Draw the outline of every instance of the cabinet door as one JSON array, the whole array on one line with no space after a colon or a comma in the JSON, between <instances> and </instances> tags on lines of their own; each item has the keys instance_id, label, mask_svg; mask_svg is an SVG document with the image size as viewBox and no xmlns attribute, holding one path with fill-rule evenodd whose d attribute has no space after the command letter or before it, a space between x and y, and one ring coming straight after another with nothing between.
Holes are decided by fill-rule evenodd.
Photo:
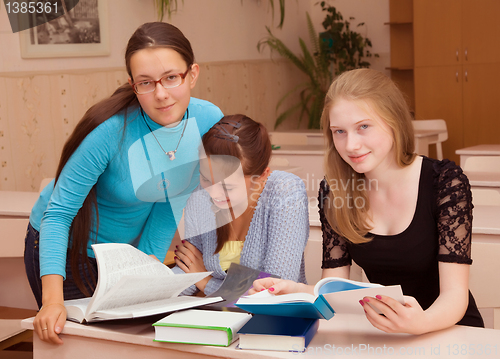
<instances>
[{"instance_id":1,"label":"cabinet door","mask_svg":"<svg viewBox=\"0 0 500 359\"><path fill-rule=\"evenodd\" d=\"M447 65L455 65L461 63L462 59L461 41L461 27L462 5L460 0L417 0L413 2L414 18L413 22L414 36L415 67Z\"/></svg>"},{"instance_id":2,"label":"cabinet door","mask_svg":"<svg viewBox=\"0 0 500 359\"><path fill-rule=\"evenodd\" d=\"M461 66L451 66L437 67L431 67L417 68L414 70L415 80L415 94L416 116L416 120L435 119L443 119L447 122L448 138L443 144L443 153L444 157L458 162L459 158L454 152L458 149L463 148L463 127L462 104L462 75Z\"/></svg>"},{"instance_id":3,"label":"cabinet door","mask_svg":"<svg viewBox=\"0 0 500 359\"><path fill-rule=\"evenodd\" d=\"M500 0L463 0L462 42L462 46L464 59L463 64L470 64L500 62L500 23L499 19L500 11Z\"/></svg>"},{"instance_id":4,"label":"cabinet door","mask_svg":"<svg viewBox=\"0 0 500 359\"><path fill-rule=\"evenodd\" d=\"M500 63L495 64L469 65L464 66L463 93L464 133L464 147L482 144L500 144L500 95L497 87L500 82Z\"/></svg>"}]
</instances>

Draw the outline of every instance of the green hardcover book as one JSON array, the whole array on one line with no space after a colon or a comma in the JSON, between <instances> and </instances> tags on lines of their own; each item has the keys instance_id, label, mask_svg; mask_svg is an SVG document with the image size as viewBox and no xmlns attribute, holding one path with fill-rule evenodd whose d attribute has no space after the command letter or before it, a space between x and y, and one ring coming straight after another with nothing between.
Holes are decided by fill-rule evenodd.
<instances>
[{"instance_id":1,"label":"green hardcover book","mask_svg":"<svg viewBox=\"0 0 500 359\"><path fill-rule=\"evenodd\" d=\"M251 318L251 314L245 313L191 309L170 314L152 325L155 327L155 341L191 344L221 346L228 346L238 338L238 332Z\"/></svg>"}]
</instances>

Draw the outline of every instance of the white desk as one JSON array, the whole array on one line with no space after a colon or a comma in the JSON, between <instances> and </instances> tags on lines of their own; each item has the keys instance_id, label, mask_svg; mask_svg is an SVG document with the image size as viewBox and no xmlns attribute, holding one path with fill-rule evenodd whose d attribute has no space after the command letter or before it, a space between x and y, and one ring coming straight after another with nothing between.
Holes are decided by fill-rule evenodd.
<instances>
[{"instance_id":1,"label":"white desk","mask_svg":"<svg viewBox=\"0 0 500 359\"><path fill-rule=\"evenodd\" d=\"M283 166L270 164L269 166L271 172L276 170L281 171L287 172L295 174L300 173L301 170L302 172L302 168L298 166Z\"/></svg>"},{"instance_id":2,"label":"white desk","mask_svg":"<svg viewBox=\"0 0 500 359\"><path fill-rule=\"evenodd\" d=\"M468 171L464 171L468 178L470 183L471 187L485 187L496 188L500 189L500 172L488 172Z\"/></svg>"},{"instance_id":3,"label":"white desk","mask_svg":"<svg viewBox=\"0 0 500 359\"><path fill-rule=\"evenodd\" d=\"M28 283L25 272L23 254L24 256L24 240L31 210L39 196L39 192L0 191L0 299L0 306L21 308L26 309L36 309L37 306Z\"/></svg>"},{"instance_id":4,"label":"white desk","mask_svg":"<svg viewBox=\"0 0 500 359\"><path fill-rule=\"evenodd\" d=\"M472 228L473 240L478 240L480 239L488 241L496 241L500 244L500 206L476 205L473 210L473 226Z\"/></svg>"},{"instance_id":5,"label":"white desk","mask_svg":"<svg viewBox=\"0 0 500 359\"><path fill-rule=\"evenodd\" d=\"M305 136L307 140L307 145L317 145L324 146L325 142L324 136L323 135L323 131L318 129L299 129L295 130L289 130L285 132L269 132L270 138L271 136L271 142L274 133L281 135L288 133L300 135ZM275 143L273 142L274 145L280 145L280 143Z\"/></svg>"},{"instance_id":6,"label":"white desk","mask_svg":"<svg viewBox=\"0 0 500 359\"><path fill-rule=\"evenodd\" d=\"M39 196L38 192L5 191L0 191L0 217L4 216L13 217L17 217L28 218L35 203Z\"/></svg>"},{"instance_id":7,"label":"white desk","mask_svg":"<svg viewBox=\"0 0 500 359\"><path fill-rule=\"evenodd\" d=\"M429 145L438 141L438 137L440 133L447 132L444 130L414 130L415 146L415 153L421 155L428 156L429 152Z\"/></svg>"},{"instance_id":8,"label":"white desk","mask_svg":"<svg viewBox=\"0 0 500 359\"><path fill-rule=\"evenodd\" d=\"M472 156L500 156L500 144L484 144L482 145L472 146L456 150L456 154L460 155L460 166L463 167L466 159Z\"/></svg>"},{"instance_id":9,"label":"white desk","mask_svg":"<svg viewBox=\"0 0 500 359\"><path fill-rule=\"evenodd\" d=\"M41 341L35 333L33 340L34 357L38 359L53 358L104 358L109 359L146 358L150 359L179 358L187 359L204 357L242 359L279 358L313 357L322 358L337 355L360 358L456 358L485 358L484 349L488 348L490 354L487 358L500 358L500 331L496 330L461 326L454 326L445 330L418 336L402 334L388 334L375 329L364 316L348 315L337 315L328 321L320 320L320 328L304 354L295 353L236 349L238 340L229 347L217 347L153 342L154 330L150 323L128 324L118 322L86 326L67 322L62 334L63 345L52 345ZM32 318L23 321L22 326L27 329L32 329ZM481 347L484 352L478 356L472 354L472 349L476 354ZM462 348L467 351L461 353Z\"/></svg>"},{"instance_id":10,"label":"white desk","mask_svg":"<svg viewBox=\"0 0 500 359\"><path fill-rule=\"evenodd\" d=\"M324 145L284 145L277 149L272 151L272 155L278 162L281 158L285 160L293 167L299 167L300 170L293 172L304 181L308 197L313 198L317 197L319 185L324 176L323 165L325 149Z\"/></svg>"}]
</instances>

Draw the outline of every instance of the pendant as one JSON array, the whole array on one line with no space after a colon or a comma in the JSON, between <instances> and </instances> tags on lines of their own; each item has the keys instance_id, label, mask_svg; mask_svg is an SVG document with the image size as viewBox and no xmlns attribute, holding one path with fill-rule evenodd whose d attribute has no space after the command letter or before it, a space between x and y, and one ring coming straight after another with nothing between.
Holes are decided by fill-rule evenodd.
<instances>
[{"instance_id":1,"label":"pendant","mask_svg":"<svg viewBox=\"0 0 500 359\"><path fill-rule=\"evenodd\" d=\"M170 160L174 160L175 158L175 151L170 151L166 153L168 156Z\"/></svg>"}]
</instances>

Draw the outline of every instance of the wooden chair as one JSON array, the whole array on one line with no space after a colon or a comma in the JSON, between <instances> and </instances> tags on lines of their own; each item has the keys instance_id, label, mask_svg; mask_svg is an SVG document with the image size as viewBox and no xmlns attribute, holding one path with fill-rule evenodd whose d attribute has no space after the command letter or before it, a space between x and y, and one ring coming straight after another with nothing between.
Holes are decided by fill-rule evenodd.
<instances>
[{"instance_id":1,"label":"wooden chair","mask_svg":"<svg viewBox=\"0 0 500 359\"><path fill-rule=\"evenodd\" d=\"M444 130L444 132L440 133L436 142L430 142L436 145L436 149L437 159L442 160L443 158L442 142L446 141L448 139L448 135L447 126L445 120L441 119L431 119L427 120L416 120L412 121L413 126L415 130Z\"/></svg>"},{"instance_id":2,"label":"wooden chair","mask_svg":"<svg viewBox=\"0 0 500 359\"><path fill-rule=\"evenodd\" d=\"M475 299L478 308L492 308L493 314L493 329L500 329L500 287L498 284L498 274L500 271L500 243L473 242L472 245L472 253L473 263L470 269L469 283L469 287Z\"/></svg>"}]
</instances>

